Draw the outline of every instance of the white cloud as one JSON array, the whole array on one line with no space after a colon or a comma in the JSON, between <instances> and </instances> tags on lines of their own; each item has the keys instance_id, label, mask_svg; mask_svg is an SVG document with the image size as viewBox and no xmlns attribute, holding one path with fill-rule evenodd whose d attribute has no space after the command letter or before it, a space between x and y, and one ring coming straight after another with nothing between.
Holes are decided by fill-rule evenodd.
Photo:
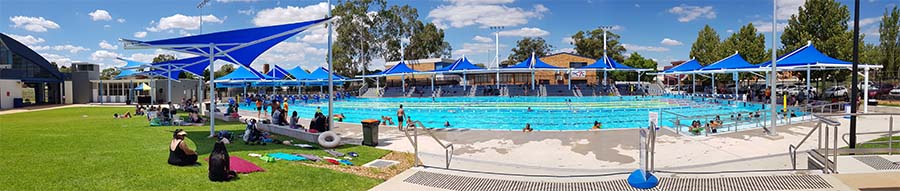
<instances>
[{"instance_id":1,"label":"white cloud","mask_svg":"<svg viewBox=\"0 0 900 191\"><path fill-rule=\"evenodd\" d=\"M301 37L298 37L302 42L314 44L323 44L327 43L327 32L328 32L327 28L323 25L319 25L319 26L314 27L300 33ZM337 36L336 34L332 34L332 40L335 40Z\"/></svg>"},{"instance_id":2,"label":"white cloud","mask_svg":"<svg viewBox=\"0 0 900 191\"><path fill-rule=\"evenodd\" d=\"M512 30L500 31L499 35L502 36L511 36L530 37L540 37L545 36L550 34L550 32L544 30L539 28L532 28L525 27L516 30Z\"/></svg>"},{"instance_id":3,"label":"white cloud","mask_svg":"<svg viewBox=\"0 0 900 191\"><path fill-rule=\"evenodd\" d=\"M493 39L491 38L481 36L475 35L477 36L474 36L472 40L477 41L475 42L486 43L493 42Z\"/></svg>"},{"instance_id":4,"label":"white cloud","mask_svg":"<svg viewBox=\"0 0 900 191\"><path fill-rule=\"evenodd\" d=\"M634 4L634 7L639 8L642 6L639 4Z\"/></svg>"},{"instance_id":5,"label":"white cloud","mask_svg":"<svg viewBox=\"0 0 900 191\"><path fill-rule=\"evenodd\" d=\"M72 64L70 63L77 62L68 57L56 54L48 53L39 53L39 54L50 62L54 62L58 64L60 66L68 66Z\"/></svg>"},{"instance_id":6,"label":"white cloud","mask_svg":"<svg viewBox=\"0 0 900 191\"><path fill-rule=\"evenodd\" d=\"M88 14L94 22L95 21L107 20L112 20L112 18L108 11L100 9L98 9Z\"/></svg>"},{"instance_id":7,"label":"white cloud","mask_svg":"<svg viewBox=\"0 0 900 191\"><path fill-rule=\"evenodd\" d=\"M14 16L9 18L12 23L13 21L13 28L22 28L29 31L36 32L45 32L49 29L57 29L61 26L53 21L45 19L46 18L40 17Z\"/></svg>"},{"instance_id":8,"label":"white cloud","mask_svg":"<svg viewBox=\"0 0 900 191\"><path fill-rule=\"evenodd\" d=\"M91 55L91 59L94 61L100 62L108 60L114 60L118 57L121 57L121 55L117 53L112 52L105 50L100 50L93 52Z\"/></svg>"},{"instance_id":9,"label":"white cloud","mask_svg":"<svg viewBox=\"0 0 900 191\"><path fill-rule=\"evenodd\" d=\"M562 48L564 49L560 49L553 52L554 53L575 53L575 52L574 48Z\"/></svg>"},{"instance_id":10,"label":"white cloud","mask_svg":"<svg viewBox=\"0 0 900 191\"><path fill-rule=\"evenodd\" d=\"M660 44L669 46L673 46L682 45L683 43L679 41L667 38L664 38L660 43Z\"/></svg>"},{"instance_id":11,"label":"white cloud","mask_svg":"<svg viewBox=\"0 0 900 191\"><path fill-rule=\"evenodd\" d=\"M778 0L777 3L776 18L779 20L785 20L789 19L791 15L797 14L799 10L797 9L800 7L805 3L805 0Z\"/></svg>"},{"instance_id":12,"label":"white cloud","mask_svg":"<svg viewBox=\"0 0 900 191\"><path fill-rule=\"evenodd\" d=\"M755 28L756 26L757 31L761 33L767 33L772 32L772 25L771 21L753 21L755 22L752 22ZM780 22L776 24L776 29L778 32L782 32L787 25L787 23L785 22Z\"/></svg>"},{"instance_id":13,"label":"white cloud","mask_svg":"<svg viewBox=\"0 0 900 191\"><path fill-rule=\"evenodd\" d=\"M464 55L472 55L484 53L494 52L496 49L496 45L493 43L464 43L461 49L457 49L453 50L453 55L461 56ZM508 46L501 44L499 48L504 49Z\"/></svg>"},{"instance_id":14,"label":"white cloud","mask_svg":"<svg viewBox=\"0 0 900 191\"><path fill-rule=\"evenodd\" d=\"M137 38L142 38L146 37L147 33L146 31L142 31L138 32L135 32L133 36Z\"/></svg>"},{"instance_id":15,"label":"white cloud","mask_svg":"<svg viewBox=\"0 0 900 191\"><path fill-rule=\"evenodd\" d=\"M668 12L673 14L678 15L678 22L689 22L696 19L701 17L709 19L713 19L716 18L716 12L714 11L712 6L698 7L700 6L690 6L682 4L682 5L670 8Z\"/></svg>"},{"instance_id":16,"label":"white cloud","mask_svg":"<svg viewBox=\"0 0 900 191\"><path fill-rule=\"evenodd\" d=\"M574 44L574 39L571 37L564 37L561 42L565 44Z\"/></svg>"},{"instance_id":17,"label":"white cloud","mask_svg":"<svg viewBox=\"0 0 900 191\"><path fill-rule=\"evenodd\" d=\"M670 50L670 49L665 47L649 46L645 46L629 44L622 44L622 46L628 50L633 52L635 51L639 51L658 52L665 52Z\"/></svg>"},{"instance_id":18,"label":"white cloud","mask_svg":"<svg viewBox=\"0 0 900 191\"><path fill-rule=\"evenodd\" d=\"M255 10L251 8L251 9L242 10L238 10L239 15L240 14L248 15L252 15L257 12Z\"/></svg>"},{"instance_id":19,"label":"white cloud","mask_svg":"<svg viewBox=\"0 0 900 191\"><path fill-rule=\"evenodd\" d=\"M171 29L177 29L194 30L199 29L200 25L200 16L188 16L180 14L176 14L171 16L162 18L157 22L155 22L157 26L148 27L147 30L153 32L157 32L166 30ZM204 23L223 23L224 21L213 15L206 15L202 17Z\"/></svg>"},{"instance_id":20,"label":"white cloud","mask_svg":"<svg viewBox=\"0 0 900 191\"><path fill-rule=\"evenodd\" d=\"M543 14L550 11L546 7L540 4L533 5L533 10L526 10L516 7L509 7L504 5L490 4L453 4L449 5L441 5L429 12L427 18L430 18L434 24L441 28L447 28L449 27L460 28L473 25L477 25L482 28L486 28L490 26L515 26L525 24L532 18L542 18Z\"/></svg>"},{"instance_id":21,"label":"white cloud","mask_svg":"<svg viewBox=\"0 0 900 191\"><path fill-rule=\"evenodd\" d=\"M45 50L66 51L72 53L77 53L83 51L87 51L91 49L89 49L81 46L71 45L56 45L54 46L38 46L30 47L34 50L42 51Z\"/></svg>"},{"instance_id":22,"label":"white cloud","mask_svg":"<svg viewBox=\"0 0 900 191\"><path fill-rule=\"evenodd\" d=\"M38 44L45 42L45 39L37 37L30 35L25 36L12 34L7 34L7 35L23 44L30 46Z\"/></svg>"},{"instance_id":23,"label":"white cloud","mask_svg":"<svg viewBox=\"0 0 900 191\"><path fill-rule=\"evenodd\" d=\"M726 30L727 33L734 33L734 30L730 29Z\"/></svg>"},{"instance_id":24,"label":"white cloud","mask_svg":"<svg viewBox=\"0 0 900 191\"><path fill-rule=\"evenodd\" d=\"M119 18L115 20L120 23L125 23L126 21L127 20L123 18Z\"/></svg>"},{"instance_id":25,"label":"white cloud","mask_svg":"<svg viewBox=\"0 0 900 191\"><path fill-rule=\"evenodd\" d=\"M260 10L252 20L253 23L257 26L266 26L299 22L324 18L328 12L328 6L326 2L322 2L317 4L304 7L296 7L292 6L282 7Z\"/></svg>"},{"instance_id":26,"label":"white cloud","mask_svg":"<svg viewBox=\"0 0 900 191\"><path fill-rule=\"evenodd\" d=\"M302 65L304 68L311 69L325 64L325 57L327 54L327 48L318 48L303 42L296 41L292 42L283 42L278 44L261 55L253 64L260 65L264 63L277 64L282 67L291 68L298 65Z\"/></svg>"},{"instance_id":27,"label":"white cloud","mask_svg":"<svg viewBox=\"0 0 900 191\"><path fill-rule=\"evenodd\" d=\"M100 48L104 49L113 50L118 49L118 46L116 45L111 44L106 41L107 40L103 40L98 44Z\"/></svg>"},{"instance_id":28,"label":"white cloud","mask_svg":"<svg viewBox=\"0 0 900 191\"><path fill-rule=\"evenodd\" d=\"M880 23L882 18L880 17L871 17L869 18L864 18L860 19L860 28L873 24L878 23ZM852 29L854 22L855 21L851 20L847 23Z\"/></svg>"}]
</instances>

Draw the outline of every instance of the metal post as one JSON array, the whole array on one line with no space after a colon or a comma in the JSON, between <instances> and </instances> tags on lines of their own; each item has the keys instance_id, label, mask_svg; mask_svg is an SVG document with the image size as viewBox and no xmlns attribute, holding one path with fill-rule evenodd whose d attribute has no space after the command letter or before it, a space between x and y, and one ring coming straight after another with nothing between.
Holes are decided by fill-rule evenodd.
<instances>
[{"instance_id":1,"label":"metal post","mask_svg":"<svg viewBox=\"0 0 900 191\"><path fill-rule=\"evenodd\" d=\"M692 93L690 94L696 94L696 89L695 91L696 86L695 84L696 80L696 76L693 72L691 75L692 79L692 88L691 86Z\"/></svg>"},{"instance_id":2,"label":"metal post","mask_svg":"<svg viewBox=\"0 0 900 191\"><path fill-rule=\"evenodd\" d=\"M210 129L210 133L209 137L213 136L215 132L215 83L213 83L213 79L215 79L214 61L215 53L214 47L214 43L210 43L209 46L209 102L209 106Z\"/></svg>"},{"instance_id":3,"label":"metal post","mask_svg":"<svg viewBox=\"0 0 900 191\"><path fill-rule=\"evenodd\" d=\"M893 128L893 116L892 114L889 118L889 128L888 141L889 155L892 155L893 149L892 150L893 142L893 135L894 137Z\"/></svg>"},{"instance_id":4,"label":"metal post","mask_svg":"<svg viewBox=\"0 0 900 191\"><path fill-rule=\"evenodd\" d=\"M568 89L571 90L572 90L571 78L572 70L570 67L569 69L567 78L568 82Z\"/></svg>"},{"instance_id":5,"label":"metal post","mask_svg":"<svg viewBox=\"0 0 900 191\"><path fill-rule=\"evenodd\" d=\"M328 78L329 93L328 100L328 120L329 130L333 130L334 124L331 119L334 115L333 114L334 86L333 81L333 68L332 37L333 23L328 23L328 71L329 69ZM328 17L331 17L332 13L331 12L331 0L329 0L328 3L329 10Z\"/></svg>"},{"instance_id":6,"label":"metal post","mask_svg":"<svg viewBox=\"0 0 900 191\"><path fill-rule=\"evenodd\" d=\"M851 91L851 95L850 99L851 105L851 113L856 114L858 110L858 99L859 95L858 88L858 77L859 49L859 20L860 4L859 0L854 0L854 14L853 35L853 43L852 56L853 60L852 64ZM855 115L850 115L850 127L849 131L850 135L849 141L850 145L850 148L856 148L857 123L858 117Z\"/></svg>"},{"instance_id":7,"label":"metal post","mask_svg":"<svg viewBox=\"0 0 900 191\"><path fill-rule=\"evenodd\" d=\"M806 91L805 96L806 94L806 99L805 99L807 107L808 106L809 106L812 95L811 88L811 71L810 67L807 67L807 73L806 71L807 80L806 85L807 83Z\"/></svg>"},{"instance_id":8,"label":"metal post","mask_svg":"<svg viewBox=\"0 0 900 191\"><path fill-rule=\"evenodd\" d=\"M167 103L172 102L171 95L172 88L171 85L171 65L168 65L167 68ZM170 109L172 109L171 107Z\"/></svg>"},{"instance_id":9,"label":"metal post","mask_svg":"<svg viewBox=\"0 0 900 191\"><path fill-rule=\"evenodd\" d=\"M774 116L777 115L776 108L776 93L774 88L777 77L776 69L777 67L777 62L776 48L776 42L777 36L777 32L776 28L777 24L776 20L777 18L775 15L777 11L777 0L773 0L772 37L772 42L771 57L772 61L771 68L770 85L769 87L771 92L770 95L770 102L771 106L770 111L772 116L771 123L771 128L767 132L771 135L776 135L775 128L777 121L777 117Z\"/></svg>"},{"instance_id":10,"label":"metal post","mask_svg":"<svg viewBox=\"0 0 900 191\"><path fill-rule=\"evenodd\" d=\"M419 156L418 153L418 127L417 129L414 125L413 127L414 133L413 139L414 139L414 160L414 166L419 166L420 162Z\"/></svg>"},{"instance_id":11,"label":"metal post","mask_svg":"<svg viewBox=\"0 0 900 191\"><path fill-rule=\"evenodd\" d=\"M868 94L869 86L869 68L867 67L865 68L864 69L864 82L865 86L863 86L863 97L864 95L863 104L863 111L864 113L868 113L868 108L869 92Z\"/></svg>"},{"instance_id":12,"label":"metal post","mask_svg":"<svg viewBox=\"0 0 900 191\"><path fill-rule=\"evenodd\" d=\"M710 73L711 77L709 77L713 80L711 81L712 83L711 85L712 89L712 94L715 95L717 94L717 88L715 82L715 73Z\"/></svg>"}]
</instances>

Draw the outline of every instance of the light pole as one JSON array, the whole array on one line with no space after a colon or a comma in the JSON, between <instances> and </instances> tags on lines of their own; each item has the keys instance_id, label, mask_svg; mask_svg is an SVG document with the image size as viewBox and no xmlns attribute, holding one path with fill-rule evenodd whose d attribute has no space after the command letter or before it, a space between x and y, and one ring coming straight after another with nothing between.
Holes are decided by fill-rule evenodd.
<instances>
[{"instance_id":1,"label":"light pole","mask_svg":"<svg viewBox=\"0 0 900 191\"><path fill-rule=\"evenodd\" d=\"M777 0L773 0L772 37L771 59L772 59L770 80L769 81L770 95L771 125L770 129L768 131L770 135L777 135L774 129L777 124L776 97L776 93L774 88L776 84L777 76L777 72L776 70L777 66L776 62L777 60L776 49L777 29L776 31L777 23L776 18L777 8Z\"/></svg>"},{"instance_id":2,"label":"light pole","mask_svg":"<svg viewBox=\"0 0 900 191\"><path fill-rule=\"evenodd\" d=\"M500 74L499 49L499 32L505 27L503 26L493 26L489 27L491 30L495 30L495 59L494 61L496 65L495 71L496 69L496 85L497 89L500 89L500 78L499 80Z\"/></svg>"},{"instance_id":3,"label":"light pole","mask_svg":"<svg viewBox=\"0 0 900 191\"><path fill-rule=\"evenodd\" d=\"M202 76L197 76L197 89L195 90L195 94L194 94L196 98L195 102L199 101L199 103L202 103L202 94L199 92L202 92ZM202 0L197 6L197 7L200 11L199 22L199 34L203 34L202 21L203 11L203 7L210 1L208 0Z\"/></svg>"},{"instance_id":4,"label":"light pole","mask_svg":"<svg viewBox=\"0 0 900 191\"><path fill-rule=\"evenodd\" d=\"M603 31L603 57L600 59L603 59L603 63L606 63L607 51L607 35L608 31L612 29L612 26L608 25L601 25L597 27L604 30ZM607 69L604 69L603 72L603 81L602 83L604 86L607 85Z\"/></svg>"},{"instance_id":5,"label":"light pole","mask_svg":"<svg viewBox=\"0 0 900 191\"><path fill-rule=\"evenodd\" d=\"M209 53L208 51L209 57L209 83L210 81L209 87L210 91L209 92L209 108L210 128L210 133L209 138L213 137L215 130L215 92L214 94L215 89L213 81L215 73L214 72L214 55L213 48L214 44L210 43L209 48ZM202 0L197 7L201 10L200 21L200 25L202 28L202 9L210 0ZM202 102L203 101L199 102L202 108ZM199 88L198 90L198 96L199 94ZM198 82L198 87L200 86Z\"/></svg>"},{"instance_id":6,"label":"light pole","mask_svg":"<svg viewBox=\"0 0 900 191\"><path fill-rule=\"evenodd\" d=\"M327 38L328 48L328 68L329 72L328 77L329 90L328 103L328 119L331 119L333 116L333 98L334 100L333 69L332 34L333 20L329 20L328 27L328 34ZM327 16L330 18L332 14L331 11L331 0L329 0L327 6L329 10ZM332 130L334 126L332 121L329 120L328 124L329 126L329 130Z\"/></svg>"}]
</instances>

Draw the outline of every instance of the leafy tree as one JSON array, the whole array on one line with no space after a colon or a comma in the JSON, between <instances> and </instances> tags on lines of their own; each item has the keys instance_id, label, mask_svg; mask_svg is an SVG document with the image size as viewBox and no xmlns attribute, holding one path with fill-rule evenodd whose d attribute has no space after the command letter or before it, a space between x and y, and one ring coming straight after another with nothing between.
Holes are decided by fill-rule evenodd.
<instances>
[{"instance_id":1,"label":"leafy tree","mask_svg":"<svg viewBox=\"0 0 900 191\"><path fill-rule=\"evenodd\" d=\"M523 61L532 56L532 52L537 57L542 57L548 55L552 50L553 46L546 43L545 39L538 37L526 37L522 39L517 41L517 46L511 49L511 52L507 59L500 64L509 65L518 63Z\"/></svg>"},{"instance_id":2,"label":"leafy tree","mask_svg":"<svg viewBox=\"0 0 900 191\"><path fill-rule=\"evenodd\" d=\"M100 76L101 74L100 79L105 80L110 80L112 79L120 73L121 71L116 69L116 68L111 67L102 70Z\"/></svg>"},{"instance_id":3,"label":"leafy tree","mask_svg":"<svg viewBox=\"0 0 900 191\"><path fill-rule=\"evenodd\" d=\"M177 58L173 55L165 54L158 54L157 56L153 58L152 63L157 63L164 62L174 60Z\"/></svg>"},{"instance_id":4,"label":"leafy tree","mask_svg":"<svg viewBox=\"0 0 900 191\"><path fill-rule=\"evenodd\" d=\"M753 64L756 64L764 62L770 58L769 52L766 52L765 36L757 31L753 24L749 23L741 28L737 33L734 33L722 43L722 49L729 55L737 50L747 61Z\"/></svg>"},{"instance_id":5,"label":"leafy tree","mask_svg":"<svg viewBox=\"0 0 900 191\"><path fill-rule=\"evenodd\" d=\"M636 68L651 69L655 69L657 65L655 61L646 58L636 52L632 52L621 64ZM625 71L613 71L609 74L615 79L621 81L633 81L637 79L637 72ZM645 75L641 75L641 81L650 81L655 76Z\"/></svg>"},{"instance_id":6,"label":"leafy tree","mask_svg":"<svg viewBox=\"0 0 900 191\"><path fill-rule=\"evenodd\" d=\"M218 78L226 75L231 73L235 70L235 66L231 64L224 64L213 74L215 74L215 78ZM203 73L203 80L205 81L209 81L209 69L205 69Z\"/></svg>"},{"instance_id":7,"label":"leafy tree","mask_svg":"<svg viewBox=\"0 0 900 191\"><path fill-rule=\"evenodd\" d=\"M827 55L842 60L851 60L852 48L852 31L848 30L848 22L850 18L850 12L847 6L833 0L807 0L804 4L798 8L798 13L791 16L785 29L781 37L782 46L778 51L779 56L804 46L810 41L818 50ZM850 76L848 71L843 70L836 72L814 71L811 77L824 79L816 81L832 80L841 81ZM837 79L826 78L830 76ZM862 36L859 42L863 42Z\"/></svg>"},{"instance_id":8,"label":"leafy tree","mask_svg":"<svg viewBox=\"0 0 900 191\"><path fill-rule=\"evenodd\" d=\"M374 19L379 17L370 17L368 14L370 7L380 7L382 10L386 2L381 0L375 1L369 0L340 1L333 10L334 15L340 18L335 21L336 25L341 27L335 28L335 40L332 47L335 72L341 75L353 77L356 74L368 69L368 64L380 53L381 49L378 32Z\"/></svg>"},{"instance_id":9,"label":"leafy tree","mask_svg":"<svg viewBox=\"0 0 900 191\"><path fill-rule=\"evenodd\" d=\"M900 50L900 39L898 33L900 33L900 12L896 6L889 11L886 9L882 18L879 30L880 52L879 58L877 62L871 62L871 60L861 63L872 64L880 64L884 66L884 71L896 73L895 75L900 76ZM868 56L872 56L872 52L865 55Z\"/></svg>"},{"instance_id":10,"label":"leafy tree","mask_svg":"<svg viewBox=\"0 0 900 191\"><path fill-rule=\"evenodd\" d=\"M700 62L700 64L705 66L721 59L727 56L726 50L725 52L721 47L720 37L714 29L708 25L705 25L703 29L698 32L698 37L692 45L690 53L690 56Z\"/></svg>"},{"instance_id":11,"label":"leafy tree","mask_svg":"<svg viewBox=\"0 0 900 191\"><path fill-rule=\"evenodd\" d=\"M432 23L424 24L420 21L417 21L414 29L414 33L411 37L409 46L404 49L406 59L418 59L438 57L451 58L449 42L444 41L444 30L438 28Z\"/></svg>"},{"instance_id":12,"label":"leafy tree","mask_svg":"<svg viewBox=\"0 0 900 191\"><path fill-rule=\"evenodd\" d=\"M577 54L593 58L601 58L603 55L603 33L607 32L607 55L617 62L621 62L625 60L624 55L627 49L619 43L620 36L610 31L604 31L604 29L597 27L599 28L589 31L579 31L571 36L573 40L572 45L574 45Z\"/></svg>"}]
</instances>

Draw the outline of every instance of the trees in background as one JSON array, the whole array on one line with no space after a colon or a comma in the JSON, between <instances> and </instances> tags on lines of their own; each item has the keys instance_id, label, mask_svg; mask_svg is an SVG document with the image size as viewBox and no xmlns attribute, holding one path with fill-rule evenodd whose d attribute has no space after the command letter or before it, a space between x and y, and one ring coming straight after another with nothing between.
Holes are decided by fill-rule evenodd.
<instances>
[{"instance_id":1,"label":"trees in background","mask_svg":"<svg viewBox=\"0 0 900 191\"><path fill-rule=\"evenodd\" d=\"M897 35L900 31L900 12L896 6L891 9L886 9L882 18L879 28L879 43L878 47L869 44L861 50L866 50L861 58L861 62L864 58L868 62L862 62L873 64L878 63L884 66L883 70L895 72L895 77L900 77L900 50L900 36ZM877 62L872 62L873 60L877 60ZM877 54L872 52L878 52Z\"/></svg>"},{"instance_id":2,"label":"trees in background","mask_svg":"<svg viewBox=\"0 0 900 191\"><path fill-rule=\"evenodd\" d=\"M624 62L626 49L619 41L621 36L610 31L607 31L599 27L597 29L586 31L579 31L571 36L572 40L571 44L575 46L576 53L580 55L598 59L603 56L603 33L607 32L607 55L614 60L618 62Z\"/></svg>"},{"instance_id":3,"label":"trees in background","mask_svg":"<svg viewBox=\"0 0 900 191\"><path fill-rule=\"evenodd\" d=\"M537 57L542 57L550 54L552 50L553 46L546 43L545 39L538 37L525 37L522 39L517 41L516 47L512 48L510 54L507 59L501 62L501 64L506 65L513 65L517 63L521 62L531 57L532 53Z\"/></svg>"},{"instance_id":4,"label":"trees in background","mask_svg":"<svg viewBox=\"0 0 900 191\"><path fill-rule=\"evenodd\" d=\"M693 59L697 59L700 64L704 66L708 65L725 57L725 51L721 47L721 43L720 38L716 31L711 27L709 25L705 25L704 28L699 31L696 39L692 45L689 56Z\"/></svg>"}]
</instances>

